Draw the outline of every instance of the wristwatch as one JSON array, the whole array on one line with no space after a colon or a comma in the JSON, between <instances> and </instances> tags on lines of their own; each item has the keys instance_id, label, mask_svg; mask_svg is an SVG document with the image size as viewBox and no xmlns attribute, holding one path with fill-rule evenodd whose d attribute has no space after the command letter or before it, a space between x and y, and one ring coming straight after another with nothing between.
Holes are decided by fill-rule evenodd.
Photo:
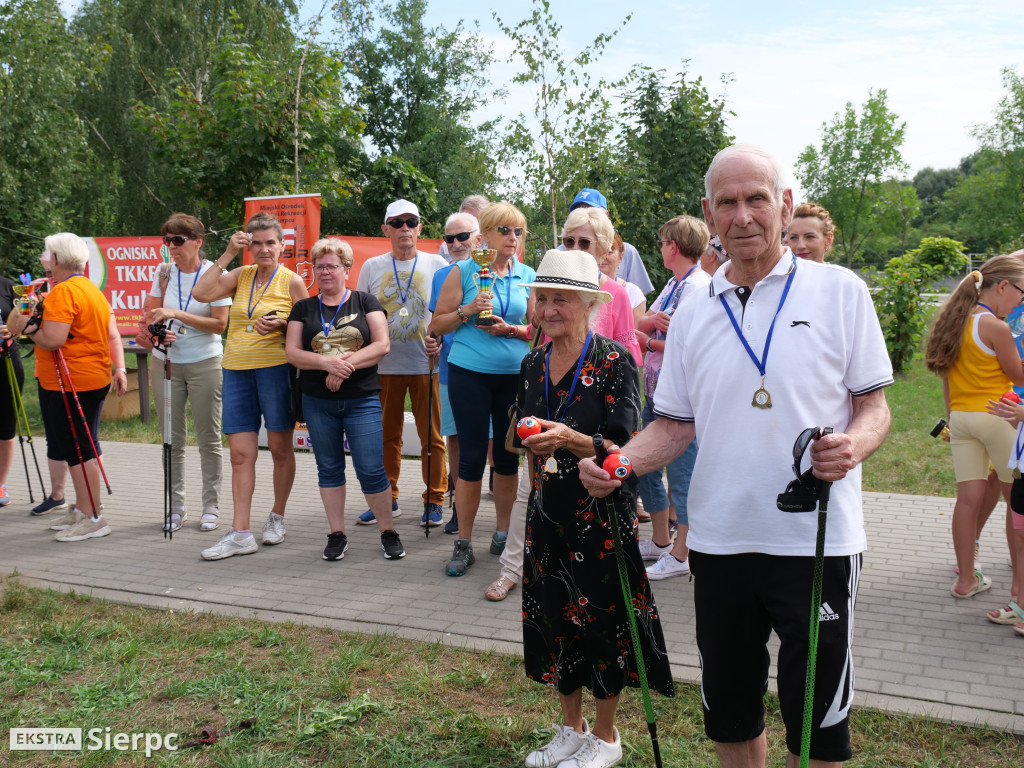
<instances>
[{"instance_id":1,"label":"wristwatch","mask_svg":"<svg viewBox=\"0 0 1024 768\"><path fill-rule=\"evenodd\" d=\"M127 368L123 367L119 367L115 368L116 373L117 372L122 372L127 373Z\"/></svg>"}]
</instances>

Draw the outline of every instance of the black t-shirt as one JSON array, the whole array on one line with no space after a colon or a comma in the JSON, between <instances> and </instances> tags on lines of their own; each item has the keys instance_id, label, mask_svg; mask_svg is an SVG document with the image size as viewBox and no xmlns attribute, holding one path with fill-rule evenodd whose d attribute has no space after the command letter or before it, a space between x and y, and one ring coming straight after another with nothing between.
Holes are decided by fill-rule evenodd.
<instances>
[{"instance_id":1,"label":"black t-shirt","mask_svg":"<svg viewBox=\"0 0 1024 768\"><path fill-rule=\"evenodd\" d=\"M370 331L365 317L369 312L384 311L378 300L369 293L353 290L341 307L324 304L321 309L320 297L316 296L295 303L288 320L302 323L302 343L305 350L321 354L338 356L361 349L370 343ZM378 393L381 389L376 365L366 368L357 369L340 387L337 392L332 392L326 385L327 372L320 370L300 370L301 389L304 394L314 397L330 399L353 399ZM323 327L331 322L329 336L325 339Z\"/></svg>"}]
</instances>

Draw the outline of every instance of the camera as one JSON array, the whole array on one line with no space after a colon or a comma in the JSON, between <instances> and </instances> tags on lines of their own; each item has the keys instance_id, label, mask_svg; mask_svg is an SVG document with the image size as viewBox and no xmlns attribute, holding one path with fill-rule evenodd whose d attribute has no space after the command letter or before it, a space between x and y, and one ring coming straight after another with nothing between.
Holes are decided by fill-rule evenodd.
<instances>
[{"instance_id":1,"label":"camera","mask_svg":"<svg viewBox=\"0 0 1024 768\"><path fill-rule=\"evenodd\" d=\"M930 436L934 438L940 437L944 440L949 440L949 428L946 419L939 419L935 426L934 426L930 432Z\"/></svg>"}]
</instances>

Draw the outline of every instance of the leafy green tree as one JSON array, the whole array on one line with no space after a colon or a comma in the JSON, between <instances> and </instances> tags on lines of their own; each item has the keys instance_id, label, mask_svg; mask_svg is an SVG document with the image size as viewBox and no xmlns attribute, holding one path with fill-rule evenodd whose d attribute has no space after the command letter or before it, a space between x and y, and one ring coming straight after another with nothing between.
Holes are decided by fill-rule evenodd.
<instances>
[{"instance_id":1,"label":"leafy green tree","mask_svg":"<svg viewBox=\"0 0 1024 768\"><path fill-rule=\"evenodd\" d=\"M965 254L963 244L953 239L941 237L925 237L919 247L907 253L908 258L912 259L918 264L932 269L938 279L963 273L970 264L970 258Z\"/></svg>"},{"instance_id":2,"label":"leafy green tree","mask_svg":"<svg viewBox=\"0 0 1024 768\"><path fill-rule=\"evenodd\" d=\"M349 177L338 156L349 157L353 151L337 145L356 142L361 123L352 109L343 103L339 63L318 45L311 45L303 52L294 48L270 60L258 47L244 40L240 30L224 35L215 46L214 65L201 93L193 83L178 78L176 95L165 112L141 103L136 105L137 123L153 139L155 160L161 164L165 182L186 192L207 221L230 225L240 220L243 196L319 191L330 201L351 193ZM298 114L299 187L295 181L294 103L300 60L304 66Z\"/></svg>"},{"instance_id":3,"label":"leafy green tree","mask_svg":"<svg viewBox=\"0 0 1024 768\"><path fill-rule=\"evenodd\" d=\"M492 192L496 178L493 124L489 122L476 126L471 121L476 110L504 92L493 89L486 74L494 59L490 48L478 33L470 31L461 21L451 30L426 25L427 0L399 0L391 4L382 0L344 0L335 7L341 30L340 60L345 62L344 77L353 103L362 111L366 124L365 133L376 159L397 156L434 182L436 201L426 206L442 215L455 211L467 194ZM412 199L422 208L426 200ZM376 175L377 188L384 176ZM372 160L363 166L369 172ZM408 183L414 176L402 176Z\"/></svg>"},{"instance_id":4,"label":"leafy green tree","mask_svg":"<svg viewBox=\"0 0 1024 768\"><path fill-rule=\"evenodd\" d=\"M657 254L656 240L659 227L672 217L685 213L701 217L701 199L704 193L704 175L715 154L733 141L726 128L726 119L733 114L727 110L722 97L712 98L700 77L689 81L684 70L668 81L664 72L638 66L630 74L631 88L624 92L620 122L625 126L613 152L616 162L607 190L612 216L625 240L635 245L640 253ZM646 266L657 282L669 276L659 258L651 258Z\"/></svg>"},{"instance_id":5,"label":"leafy green tree","mask_svg":"<svg viewBox=\"0 0 1024 768\"><path fill-rule=\"evenodd\" d=\"M163 162L154 133L140 129L136 121L137 107L183 122L184 116L174 114L172 104L179 103L183 88L202 103L215 85L213 78L222 43L227 36L255 46L267 61L289 61L297 44L291 23L297 11L293 0L86 0L71 22L76 39L96 45L103 53L95 82L80 89L73 101L76 111L89 127L90 145L97 160L80 182L77 196L85 202L80 217L82 231L110 234L136 234L155 231L171 209L199 213L210 210L207 198L197 193L191 180L174 175L174 167Z\"/></svg>"},{"instance_id":6,"label":"leafy green tree","mask_svg":"<svg viewBox=\"0 0 1024 768\"><path fill-rule=\"evenodd\" d=\"M86 126L70 107L77 89L90 74L77 54L81 44L67 31L66 22L55 0L15 0L0 3L0 226L0 267L5 273L39 269L35 257L43 249L40 241L26 235L42 236L70 226L66 214L72 201L75 176L83 171L87 158Z\"/></svg>"},{"instance_id":7,"label":"leafy green tree","mask_svg":"<svg viewBox=\"0 0 1024 768\"><path fill-rule=\"evenodd\" d=\"M562 28L552 15L549 0L534 0L530 16L512 25L494 14L498 27L511 40L513 51L509 61L519 60L524 68L512 78L514 83L533 87L535 94L535 114L530 120L522 113L510 120L505 137L505 147L526 184L528 197L543 213L544 227L551 227L552 243L557 242L560 225L573 198L580 188L597 186L613 164L614 117L608 95L615 89L625 85L625 78L611 83L591 77L590 70L620 29L629 21L629 15L611 33L602 33L574 56L563 53L565 46L559 38Z\"/></svg>"},{"instance_id":8,"label":"leafy green tree","mask_svg":"<svg viewBox=\"0 0 1024 768\"><path fill-rule=\"evenodd\" d=\"M930 289L933 281L937 277L936 270L920 262L909 253L890 260L883 271L879 272L873 267L869 269L868 278L874 289L872 296L894 372L901 373L907 369L919 350L921 340L927 327L928 318L933 310L932 301L924 296L924 292Z\"/></svg>"},{"instance_id":9,"label":"leafy green tree","mask_svg":"<svg viewBox=\"0 0 1024 768\"><path fill-rule=\"evenodd\" d=\"M829 210L836 225L835 248L849 267L860 260L867 240L872 234L885 231L892 223L880 216L881 186L887 181L895 179L907 169L900 152L904 140L905 126L888 107L886 90L871 91L859 113L849 101L843 113L837 113L830 123L823 124L821 147L807 146L798 159L796 172L809 198L822 204Z\"/></svg>"}]
</instances>

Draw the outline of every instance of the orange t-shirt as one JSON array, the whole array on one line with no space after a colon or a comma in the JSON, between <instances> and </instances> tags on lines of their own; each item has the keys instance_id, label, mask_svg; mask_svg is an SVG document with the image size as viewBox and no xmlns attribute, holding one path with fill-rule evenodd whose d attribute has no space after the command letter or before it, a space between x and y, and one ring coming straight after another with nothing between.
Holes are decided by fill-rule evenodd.
<instances>
[{"instance_id":1,"label":"orange t-shirt","mask_svg":"<svg viewBox=\"0 0 1024 768\"><path fill-rule=\"evenodd\" d=\"M109 342L110 305L97 287L84 276L74 276L53 287L44 302L43 325L51 321L71 324L68 339L61 348L75 389L82 392L101 389L112 381ZM60 390L55 364L55 353L36 346L36 376L44 389L54 391ZM70 391L70 387L65 377L64 387Z\"/></svg>"}]
</instances>

